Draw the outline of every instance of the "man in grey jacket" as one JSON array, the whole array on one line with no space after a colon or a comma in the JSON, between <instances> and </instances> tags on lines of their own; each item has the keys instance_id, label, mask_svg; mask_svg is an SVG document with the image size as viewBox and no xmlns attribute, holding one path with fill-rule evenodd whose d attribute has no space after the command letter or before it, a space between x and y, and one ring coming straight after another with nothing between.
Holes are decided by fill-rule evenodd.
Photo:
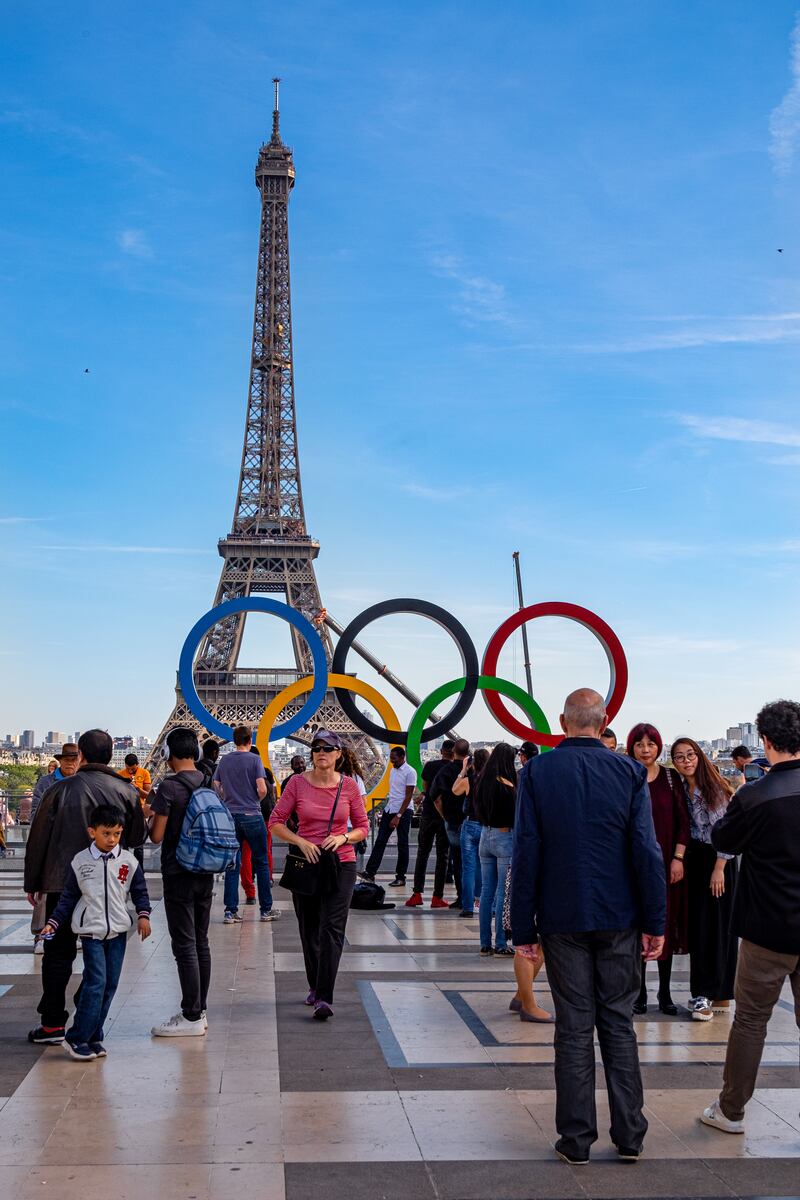
<instances>
[{"instance_id":1,"label":"man in grey jacket","mask_svg":"<svg viewBox=\"0 0 800 1200\"><path fill-rule=\"evenodd\" d=\"M138 795L134 787L109 767L113 750L112 740L107 732L94 728L81 735L78 744L80 757L78 773L46 790L30 829L24 864L24 886L30 903L34 904L39 893L46 896L46 918L54 912L67 878L72 859L89 845L88 828L92 812L100 805L110 804L119 810L123 827L122 844L130 851L145 841L145 823ZM45 945L42 963L42 996L38 1006L42 1023L28 1033L28 1041L40 1044L57 1044L63 1041L67 1016L66 993L77 951L77 939L68 924L63 924Z\"/></svg>"}]
</instances>

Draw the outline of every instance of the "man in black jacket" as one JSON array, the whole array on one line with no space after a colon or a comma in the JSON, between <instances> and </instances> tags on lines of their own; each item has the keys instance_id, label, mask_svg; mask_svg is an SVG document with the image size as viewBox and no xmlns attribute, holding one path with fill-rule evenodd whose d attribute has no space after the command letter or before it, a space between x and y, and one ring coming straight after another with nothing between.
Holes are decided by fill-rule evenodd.
<instances>
[{"instance_id":1,"label":"man in black jacket","mask_svg":"<svg viewBox=\"0 0 800 1200\"><path fill-rule=\"evenodd\" d=\"M89 845L89 818L98 805L112 805L120 810L124 830L121 844L130 851L141 846L145 839L144 817L136 788L109 767L113 750L112 740L107 732L95 728L83 734L78 741L80 764L76 774L56 784L45 793L31 826L24 861L24 886L30 903L34 905L37 894L45 894L47 919L56 908L74 856ZM77 939L66 921L50 940L45 942L42 963L42 997L38 1006L42 1023L28 1033L28 1041L39 1044L55 1044L63 1042L67 1017L66 992L77 951Z\"/></svg>"},{"instance_id":2,"label":"man in black jacket","mask_svg":"<svg viewBox=\"0 0 800 1200\"><path fill-rule=\"evenodd\" d=\"M767 1025L787 977L793 991L796 1020L800 1027L800 703L781 700L766 705L757 716L757 725L771 769L767 775L738 789L725 815L712 829L712 842L718 851L743 856L733 909L733 931L741 938L735 985L736 1010L727 1049L722 1093L702 1114L702 1122L730 1134L744 1133L744 1109L753 1093L765 1041Z\"/></svg>"}]
</instances>

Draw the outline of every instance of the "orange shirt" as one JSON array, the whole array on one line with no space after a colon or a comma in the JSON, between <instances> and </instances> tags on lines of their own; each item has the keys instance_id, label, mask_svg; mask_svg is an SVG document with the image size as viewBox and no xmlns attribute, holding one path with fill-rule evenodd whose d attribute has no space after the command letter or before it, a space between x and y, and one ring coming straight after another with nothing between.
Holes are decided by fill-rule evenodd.
<instances>
[{"instance_id":1,"label":"orange shirt","mask_svg":"<svg viewBox=\"0 0 800 1200\"><path fill-rule=\"evenodd\" d=\"M139 765L132 776L128 768L119 771L118 775L132 783L139 795L140 801L144 804L147 796L151 788L151 776L148 770Z\"/></svg>"}]
</instances>

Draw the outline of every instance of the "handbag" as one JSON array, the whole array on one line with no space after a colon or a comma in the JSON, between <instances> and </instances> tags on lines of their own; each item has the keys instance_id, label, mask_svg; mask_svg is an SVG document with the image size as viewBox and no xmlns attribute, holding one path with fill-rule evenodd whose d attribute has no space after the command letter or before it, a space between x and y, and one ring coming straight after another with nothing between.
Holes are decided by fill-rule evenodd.
<instances>
[{"instance_id":1,"label":"handbag","mask_svg":"<svg viewBox=\"0 0 800 1200\"><path fill-rule=\"evenodd\" d=\"M319 860L315 863L310 862L298 851L292 847L286 857L283 873L279 882L281 886L300 896L312 897L318 894L328 894L337 889L340 873L340 861L337 851L321 851ZM343 775L341 777L329 818L326 837L330 835L343 783Z\"/></svg>"}]
</instances>

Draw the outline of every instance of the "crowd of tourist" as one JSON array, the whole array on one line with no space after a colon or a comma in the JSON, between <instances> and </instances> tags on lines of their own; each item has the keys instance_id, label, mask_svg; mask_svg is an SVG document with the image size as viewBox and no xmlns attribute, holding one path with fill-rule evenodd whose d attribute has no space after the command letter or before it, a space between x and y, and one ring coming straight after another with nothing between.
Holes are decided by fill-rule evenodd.
<instances>
[{"instance_id":1,"label":"crowd of tourist","mask_svg":"<svg viewBox=\"0 0 800 1200\"><path fill-rule=\"evenodd\" d=\"M689 953L689 1017L702 1022L733 1011L722 1093L700 1119L727 1134L744 1132L744 1109L753 1092L770 1015L787 978L800 1018L800 704L781 700L765 706L756 720L766 758L755 763L744 746L735 752L737 777L726 779L693 738L677 738L666 757L660 731L647 721L633 726L621 752L598 693L582 688L568 696L560 722L565 736L554 751L542 755L531 742L475 749L463 738L444 740L440 758L424 765L419 782L417 850L409 909L423 906L430 855L435 854L430 907L478 919L480 955L513 959L516 989L508 1008L523 1021L554 1023L557 1153L573 1165L587 1162L596 1131L594 1037L599 1040L611 1110L611 1135L622 1160L637 1160L647 1128L633 1017L648 1012L648 963L657 963L657 1004L662 1015L680 1016L671 987L673 956ZM266 923L280 915L273 902L272 837L288 845L281 883L293 898L314 1019L329 1021L356 877L356 853L364 850L369 831L361 766L337 733L321 729L313 735L310 766L298 755L280 793L252 743L251 729L239 726L228 754L188 729L172 729L164 747L166 774L157 787L132 754L121 773L111 769L112 738L95 728L61 749L57 768L38 782L23 876L43 954L40 1023L28 1035L32 1043L65 1044L70 1056L83 1061L106 1056L103 1026L120 977L128 932L150 935L150 902L141 861L146 839L160 847L164 908L181 994L180 1011L152 1028L153 1037L205 1036L211 963L208 935L216 875L224 872L223 923L239 923L239 883ZM387 802L361 879L373 886L391 837L398 843L393 888L406 887L417 778L401 747L393 747ZM66 992L80 941L84 978L69 1030ZM537 1003L533 985L545 961L554 1016ZM454 883L455 900L444 899L447 879Z\"/></svg>"}]
</instances>

